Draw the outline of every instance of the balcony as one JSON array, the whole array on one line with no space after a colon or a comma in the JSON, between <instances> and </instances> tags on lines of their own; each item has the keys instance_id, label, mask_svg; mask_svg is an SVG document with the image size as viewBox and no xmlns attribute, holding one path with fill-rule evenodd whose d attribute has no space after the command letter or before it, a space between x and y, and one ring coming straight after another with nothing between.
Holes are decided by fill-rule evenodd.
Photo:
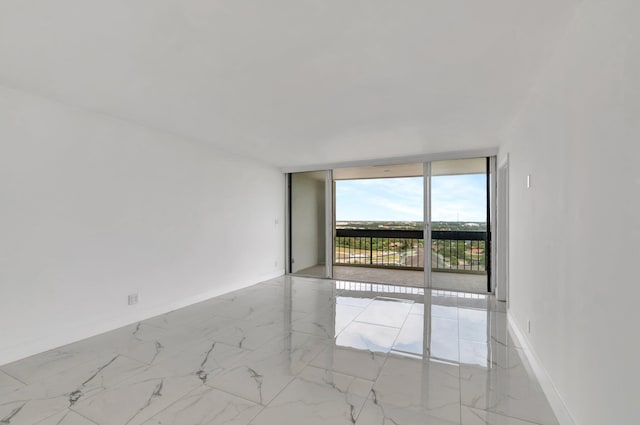
<instances>
[{"instance_id":1,"label":"balcony","mask_svg":"<svg viewBox=\"0 0 640 425\"><path fill-rule=\"evenodd\" d=\"M424 240L422 231L406 230L337 229L335 240L334 278L377 282L422 287L424 280ZM450 289L474 292L486 292L487 284L486 259L487 233L480 231L439 231L432 231L431 258L433 288Z\"/></svg>"}]
</instances>

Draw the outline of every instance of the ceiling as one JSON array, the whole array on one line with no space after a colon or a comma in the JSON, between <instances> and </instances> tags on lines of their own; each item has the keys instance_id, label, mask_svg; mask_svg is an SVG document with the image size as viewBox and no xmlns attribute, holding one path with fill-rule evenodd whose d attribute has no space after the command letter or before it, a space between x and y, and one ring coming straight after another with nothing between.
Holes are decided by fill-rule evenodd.
<instances>
[{"instance_id":1,"label":"ceiling","mask_svg":"<svg viewBox=\"0 0 640 425\"><path fill-rule=\"evenodd\" d=\"M370 179L383 178L410 177L423 177L425 172L423 163L411 163L407 164L397 164L349 167L333 169L332 176L334 180ZM480 157L478 158L473 158L449 160L431 161L430 176L443 176L473 174L483 174L487 172L487 162L486 158ZM316 172L323 176L323 172Z\"/></svg>"},{"instance_id":2,"label":"ceiling","mask_svg":"<svg viewBox=\"0 0 640 425\"><path fill-rule=\"evenodd\" d=\"M352 167L333 169L332 176L334 180L368 179L377 178L413 177L422 176L424 175L423 163L413 163L409 164L397 164L381 166L372 166Z\"/></svg>"},{"instance_id":3,"label":"ceiling","mask_svg":"<svg viewBox=\"0 0 640 425\"><path fill-rule=\"evenodd\" d=\"M579 0L424 0L406 1L282 0L260 1L226 0L1 0L0 5L0 84L211 144L282 167L376 159L495 147L499 133L519 109Z\"/></svg>"}]
</instances>

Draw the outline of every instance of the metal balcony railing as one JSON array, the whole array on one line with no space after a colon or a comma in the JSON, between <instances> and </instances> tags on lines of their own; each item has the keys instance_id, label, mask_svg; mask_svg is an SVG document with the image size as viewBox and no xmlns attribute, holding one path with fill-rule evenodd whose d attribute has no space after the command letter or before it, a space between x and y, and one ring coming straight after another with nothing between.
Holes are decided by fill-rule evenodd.
<instances>
[{"instance_id":1,"label":"metal balcony railing","mask_svg":"<svg viewBox=\"0 0 640 425\"><path fill-rule=\"evenodd\" d=\"M334 265L347 265L405 269L424 270L424 245L423 232L414 230L336 229ZM439 271L470 272L485 273L487 237L487 232L461 231L432 231L432 270Z\"/></svg>"}]
</instances>

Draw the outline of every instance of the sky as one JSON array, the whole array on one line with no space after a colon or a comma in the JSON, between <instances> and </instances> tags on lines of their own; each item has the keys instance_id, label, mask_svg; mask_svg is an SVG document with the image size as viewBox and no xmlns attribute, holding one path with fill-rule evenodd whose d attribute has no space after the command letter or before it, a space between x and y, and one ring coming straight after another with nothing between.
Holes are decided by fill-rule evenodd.
<instances>
[{"instance_id":1,"label":"sky","mask_svg":"<svg viewBox=\"0 0 640 425\"><path fill-rule=\"evenodd\" d=\"M423 177L412 177L410 178L398 178L351 180L336 180L336 221L423 221ZM484 173L471 175L441 176L432 176L432 221L485 221L486 213L486 182Z\"/></svg>"}]
</instances>

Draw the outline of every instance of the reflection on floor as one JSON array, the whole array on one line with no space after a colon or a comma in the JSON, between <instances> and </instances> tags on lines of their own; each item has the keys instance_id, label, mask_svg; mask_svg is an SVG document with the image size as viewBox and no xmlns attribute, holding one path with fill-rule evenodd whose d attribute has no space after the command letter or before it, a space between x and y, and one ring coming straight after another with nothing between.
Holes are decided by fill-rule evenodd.
<instances>
[{"instance_id":1,"label":"reflection on floor","mask_svg":"<svg viewBox=\"0 0 640 425\"><path fill-rule=\"evenodd\" d=\"M4 366L0 367L0 424L106 424L353 424L359 425L380 424L494 424L505 425L558 424L520 348L511 336L502 304L485 295L439 291L426 291L418 288L292 277L282 277Z\"/></svg>"}]
</instances>

